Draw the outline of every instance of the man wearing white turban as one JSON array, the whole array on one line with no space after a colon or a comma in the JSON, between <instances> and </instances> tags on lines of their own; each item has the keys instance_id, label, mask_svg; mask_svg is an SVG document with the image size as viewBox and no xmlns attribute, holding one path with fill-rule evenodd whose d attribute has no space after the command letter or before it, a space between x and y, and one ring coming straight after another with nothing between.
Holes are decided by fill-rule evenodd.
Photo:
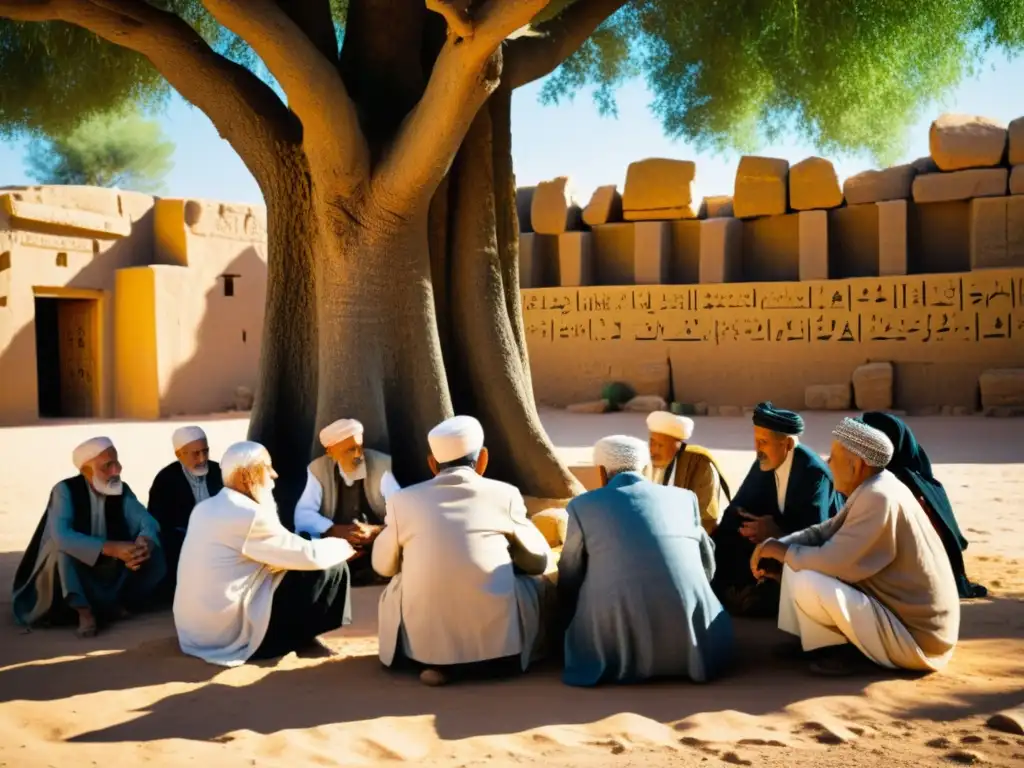
<instances>
[{"instance_id":1,"label":"man wearing white turban","mask_svg":"<svg viewBox=\"0 0 1024 768\"><path fill-rule=\"evenodd\" d=\"M655 484L642 475L651 460L647 443L633 437L613 436L600 440L594 447L594 463L599 469L602 487L577 497L569 503L567 533L558 568L558 607L564 633L564 683L587 687L603 683L633 683L660 677L685 677L697 682L707 682L722 673L732 658L733 636L731 621L709 584L714 572L714 553L708 533L701 526L696 495L690 490Z\"/></svg>"},{"instance_id":2,"label":"man wearing white turban","mask_svg":"<svg viewBox=\"0 0 1024 768\"><path fill-rule=\"evenodd\" d=\"M390 456L363 446L363 425L355 419L339 419L321 430L319 437L326 454L309 464L305 489L295 507L294 526L296 532L311 537L332 537L347 540L356 550L356 556L350 563L353 586L365 585L376 581L367 553L383 527L385 510L385 494L394 484Z\"/></svg>"},{"instance_id":3,"label":"man wearing white turban","mask_svg":"<svg viewBox=\"0 0 1024 768\"><path fill-rule=\"evenodd\" d=\"M542 533L527 520L524 499L515 487L483 477L489 459L480 422L470 416L457 416L436 426L427 436L431 452L428 461L435 478L389 496L385 527L373 546L372 563L379 575L392 578L379 603L379 655L385 667L400 664L422 668L421 681L429 685L443 684L451 675L486 674L524 670L540 654L544 638L543 628L553 591L542 577L554 557Z\"/></svg>"},{"instance_id":4,"label":"man wearing white turban","mask_svg":"<svg viewBox=\"0 0 1024 768\"><path fill-rule=\"evenodd\" d=\"M79 474L61 481L51 491L48 505L16 572L13 593L14 620L24 627L77 619L77 635L88 638L96 634L99 622L122 618L129 611L152 607L152 598L167 569L159 540L159 525L121 479L121 466L116 448L108 437L96 437L77 446L71 458Z\"/></svg>"},{"instance_id":5,"label":"man wearing white turban","mask_svg":"<svg viewBox=\"0 0 1024 768\"><path fill-rule=\"evenodd\" d=\"M209 444L205 433L199 426L182 426L172 433L172 444L176 460L165 467L154 478L148 497L148 509L161 526L161 541L167 560L167 574L161 589L161 597L169 602L173 597L181 548L190 516L195 505L217 494L223 487L219 463L209 460Z\"/></svg>"},{"instance_id":6,"label":"man wearing white turban","mask_svg":"<svg viewBox=\"0 0 1024 768\"><path fill-rule=\"evenodd\" d=\"M709 535L713 533L721 516L719 500L720 491L724 491L727 500L731 502L731 495L723 474L712 454L708 449L689 443L694 430L693 419L665 411L654 411L647 418L651 464L647 472L649 479L658 484L687 489L696 494L700 511L702 525Z\"/></svg>"},{"instance_id":7,"label":"man wearing white turban","mask_svg":"<svg viewBox=\"0 0 1024 768\"><path fill-rule=\"evenodd\" d=\"M941 540L912 491L885 468L893 456L893 445L885 434L855 419L845 418L834 431L829 464L837 490L848 498L838 516L802 531L761 543L750 560L755 577L781 579L779 628L800 638L804 652L813 652L812 671L819 674L848 674L873 665L922 671L938 670L947 665L959 636L960 608L955 578Z\"/></svg>"}]
</instances>

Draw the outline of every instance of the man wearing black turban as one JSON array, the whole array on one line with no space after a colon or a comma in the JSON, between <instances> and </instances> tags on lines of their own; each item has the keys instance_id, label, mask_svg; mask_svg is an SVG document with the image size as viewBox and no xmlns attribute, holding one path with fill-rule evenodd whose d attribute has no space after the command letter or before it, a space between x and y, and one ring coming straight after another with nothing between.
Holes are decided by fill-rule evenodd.
<instances>
[{"instance_id":1,"label":"man wearing black turban","mask_svg":"<svg viewBox=\"0 0 1024 768\"><path fill-rule=\"evenodd\" d=\"M712 537L716 548L716 571L712 585L727 610L734 615L769 618L777 616L779 603L779 584L771 579L756 581L749 566L756 545L769 538L775 538L804 529L833 517L842 507L843 497L835 491L830 470L816 454L799 443L804 426L801 416L793 412L775 408L770 402L762 402L754 409L753 419L756 459Z\"/></svg>"},{"instance_id":2,"label":"man wearing black turban","mask_svg":"<svg viewBox=\"0 0 1024 768\"><path fill-rule=\"evenodd\" d=\"M928 455L918 443L913 433L906 424L896 417L882 412L867 412L860 418L864 423L886 434L894 445L895 451L891 460L886 468L913 492L939 534L951 564L957 583L958 593L961 598L978 598L987 596L987 588L970 582L965 572L963 553L968 544L959 527L949 499L941 483L935 478Z\"/></svg>"}]
</instances>

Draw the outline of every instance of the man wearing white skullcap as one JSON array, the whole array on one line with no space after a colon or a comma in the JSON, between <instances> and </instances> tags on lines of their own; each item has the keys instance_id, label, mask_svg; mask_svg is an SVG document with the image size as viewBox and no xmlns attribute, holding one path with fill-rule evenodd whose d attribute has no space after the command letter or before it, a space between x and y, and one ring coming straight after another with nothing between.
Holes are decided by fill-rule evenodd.
<instances>
[{"instance_id":1,"label":"man wearing white skullcap","mask_svg":"<svg viewBox=\"0 0 1024 768\"><path fill-rule=\"evenodd\" d=\"M392 578L379 603L379 651L382 664L421 667L421 680L428 685L443 684L449 675L470 670L478 674L525 669L539 655L544 637L543 629L552 592L549 582L541 577L554 557L542 533L527 520L524 499L516 487L483 477L489 459L480 422L470 416L456 416L436 426L427 436L431 454L427 459L435 478L397 492L388 498L385 528L373 545L372 564L379 575Z\"/></svg>"},{"instance_id":2,"label":"man wearing white skullcap","mask_svg":"<svg viewBox=\"0 0 1024 768\"><path fill-rule=\"evenodd\" d=\"M665 411L655 411L648 416L649 446L652 461L648 478L661 485L671 485L693 491L698 499L702 525L710 536L718 525L720 515L719 493L724 490L727 500L731 500L731 495L723 474L710 451L700 446L688 443L694 431L693 419Z\"/></svg>"},{"instance_id":3,"label":"man wearing white skullcap","mask_svg":"<svg viewBox=\"0 0 1024 768\"><path fill-rule=\"evenodd\" d=\"M846 418L835 428L829 462L837 490L847 496L846 504L835 518L778 540L770 539L758 547L750 561L756 578L781 578L779 628L800 637L804 652L815 652L811 670L821 674L847 674L873 665L923 671L939 670L948 663L958 638L960 611L956 582L941 540L913 493L894 475L885 469L894 451L887 435L857 420ZM783 564L780 571L771 561Z\"/></svg>"},{"instance_id":4,"label":"man wearing white skullcap","mask_svg":"<svg viewBox=\"0 0 1024 768\"><path fill-rule=\"evenodd\" d=\"M732 622L709 585L714 572L714 554L710 539L701 525L696 494L687 489L653 483L643 475L651 459L647 443L634 437L612 436L602 439L594 446L594 463L599 469L602 487L574 498L567 507L568 521L566 539L559 562L557 588L560 624L565 629L563 682L570 685L591 686L603 683L633 683L652 678L681 677L702 683L719 675L731 661L733 645Z\"/></svg>"},{"instance_id":5,"label":"man wearing white skullcap","mask_svg":"<svg viewBox=\"0 0 1024 768\"><path fill-rule=\"evenodd\" d=\"M397 486L391 471L391 457L381 452L363 447L364 427L358 420L347 418L335 421L321 430L319 437L326 454L309 464L305 489L295 507L294 527L297 533L309 536L342 538L356 548L358 557L350 563L353 585L362 586L379 580L375 578L369 559L366 555L383 526L385 509L385 495Z\"/></svg>"},{"instance_id":6,"label":"man wearing white skullcap","mask_svg":"<svg viewBox=\"0 0 1024 768\"><path fill-rule=\"evenodd\" d=\"M161 598L166 601L173 599L180 553L189 519L195 505L217 494L223 488L219 463L209 460L209 444L205 433L199 426L182 426L174 431L171 440L176 459L157 474L149 491L148 509L161 526L161 542L167 558L167 575L161 588Z\"/></svg>"},{"instance_id":7,"label":"man wearing white skullcap","mask_svg":"<svg viewBox=\"0 0 1024 768\"><path fill-rule=\"evenodd\" d=\"M13 593L13 609L16 622L24 626L57 621L69 613L77 614L79 637L95 636L99 623L120 618L129 611L153 607L153 596L167 569L159 540L159 525L122 480L116 447L109 438L97 436L75 447L71 458L79 474L59 482L51 492L48 505L16 572Z\"/></svg>"},{"instance_id":8,"label":"man wearing white skullcap","mask_svg":"<svg viewBox=\"0 0 1024 768\"><path fill-rule=\"evenodd\" d=\"M216 665L237 666L250 660L274 658L314 645L316 637L350 622L348 560L356 553L348 543L335 537L311 542L286 529L280 519L273 493L277 476L268 451L259 443L247 441L230 445L221 460L223 490L197 505L192 513L181 553L178 582L173 607L175 626L182 651Z\"/></svg>"}]
</instances>

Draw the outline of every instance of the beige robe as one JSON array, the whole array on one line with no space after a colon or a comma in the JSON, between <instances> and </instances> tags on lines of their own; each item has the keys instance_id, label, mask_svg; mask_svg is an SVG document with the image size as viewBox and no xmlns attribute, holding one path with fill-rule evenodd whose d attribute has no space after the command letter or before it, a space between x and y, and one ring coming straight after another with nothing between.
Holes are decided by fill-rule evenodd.
<instances>
[{"instance_id":1,"label":"beige robe","mask_svg":"<svg viewBox=\"0 0 1024 768\"><path fill-rule=\"evenodd\" d=\"M527 520L524 499L515 487L479 476L472 468L449 468L430 481L406 488L388 498L385 528L374 542L371 561L377 574L393 578L381 596L379 606L379 655L384 665L392 664L401 641L408 657L423 664L446 665L477 662L519 655L524 670L542 641L543 613L550 594L550 582L541 578L553 555L541 532ZM512 565L525 572L517 575Z\"/></svg>"},{"instance_id":2,"label":"beige robe","mask_svg":"<svg viewBox=\"0 0 1024 768\"><path fill-rule=\"evenodd\" d=\"M953 573L940 538L912 493L892 474L885 470L856 489L837 516L825 522L781 539L788 547L782 584L783 604L780 610L780 628L803 637L819 647L829 644L814 627L841 633L879 664L908 669L938 669L948 661L959 637L960 605ZM799 578L787 585L791 573L812 572L826 578Z\"/></svg>"}]
</instances>

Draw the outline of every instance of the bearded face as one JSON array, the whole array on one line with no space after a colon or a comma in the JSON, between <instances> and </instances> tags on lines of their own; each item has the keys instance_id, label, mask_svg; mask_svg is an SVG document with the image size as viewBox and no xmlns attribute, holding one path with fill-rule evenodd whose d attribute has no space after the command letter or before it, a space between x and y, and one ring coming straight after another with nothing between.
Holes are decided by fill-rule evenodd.
<instances>
[{"instance_id":1,"label":"bearded face","mask_svg":"<svg viewBox=\"0 0 1024 768\"><path fill-rule=\"evenodd\" d=\"M183 446L176 452L176 456L185 469L195 477L203 477L208 473L209 465L209 447L206 439L194 441Z\"/></svg>"},{"instance_id":2,"label":"bearded face","mask_svg":"<svg viewBox=\"0 0 1024 768\"><path fill-rule=\"evenodd\" d=\"M108 449L87 464L82 467L82 473L95 491L100 494L110 496L120 496L123 491L123 484L121 478L122 467L118 460L117 449L112 447Z\"/></svg>"}]
</instances>

